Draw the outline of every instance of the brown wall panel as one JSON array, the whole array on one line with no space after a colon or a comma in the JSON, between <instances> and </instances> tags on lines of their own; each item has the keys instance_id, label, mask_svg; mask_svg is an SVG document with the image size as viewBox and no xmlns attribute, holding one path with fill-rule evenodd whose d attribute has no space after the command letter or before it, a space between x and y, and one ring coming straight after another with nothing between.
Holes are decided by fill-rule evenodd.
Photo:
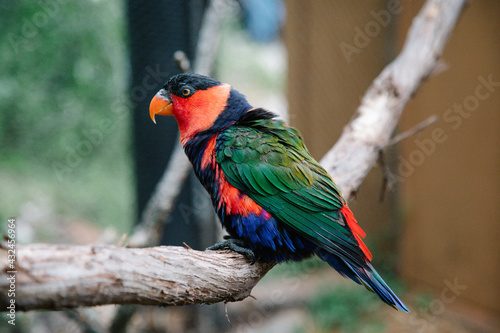
<instances>
[{"instance_id":1,"label":"brown wall panel","mask_svg":"<svg viewBox=\"0 0 500 333\"><path fill-rule=\"evenodd\" d=\"M449 66L448 70L425 82L405 110L399 132L408 129L431 115L438 115L439 122L404 141L392 167L401 177L396 194L400 203L397 207L387 200L381 205L378 200L382 174L378 168L372 171L360 190L357 201L351 205L360 223L368 231L368 245L371 235L383 237L400 228L404 231L397 238L400 244L400 269L415 290L431 290L439 298L448 281L465 287L449 307L467 304L491 319L500 314L500 290L498 284L500 273L500 8L497 1L473 1L461 19L444 53L444 60ZM320 158L334 144L372 80L393 57L402 44L411 21L422 6L423 1L399 1L400 8L389 8L386 1L312 1L288 0L287 5L287 21L284 34L289 53L288 95L292 124L303 132L307 145L316 158ZM352 45L358 50L347 59L340 45ZM460 114L452 109L465 103L470 110ZM396 10L385 18L383 11ZM399 224L395 224L394 215L399 215ZM485 85L484 80L494 82Z\"/></svg>"},{"instance_id":2,"label":"brown wall panel","mask_svg":"<svg viewBox=\"0 0 500 333\"><path fill-rule=\"evenodd\" d=\"M304 136L307 146L315 158L320 159L337 140L343 128L359 105L360 99L372 81L388 62L390 52L387 47L396 17L391 15L385 27L378 23L379 31L374 30L373 37L364 40L359 36L364 34L368 23L372 24L377 22L371 11L376 13L387 10L385 1L372 1L369 7L364 0L348 1L296 1L287 1L287 18L284 36L289 53L288 96L291 124L299 128ZM368 232L367 243L373 242L378 234L388 228L391 212L389 199L381 203L378 198L381 186L382 175L380 170L374 170L363 184L358 195L357 200L350 205L362 227ZM341 45L349 45L356 48L357 52L351 54L342 52Z\"/></svg>"},{"instance_id":3,"label":"brown wall panel","mask_svg":"<svg viewBox=\"0 0 500 333\"><path fill-rule=\"evenodd\" d=\"M405 111L402 121L402 128L408 128L432 114L439 116L439 122L402 144L401 155L410 171L401 186L403 195L401 207L406 226L401 245L402 254L401 267L404 274L415 286L430 287L437 292L445 288L445 280L452 281L456 279L460 285L468 286L459 295L458 300L466 300L496 315L500 314L500 290L498 286L500 270L500 8L497 1L474 1L465 12L444 53L443 59L449 66L448 70L425 83ZM422 2L411 3L402 15L401 30L406 30ZM438 140L432 137L432 132L441 133ZM495 83L484 85L490 76Z\"/></svg>"}]
</instances>

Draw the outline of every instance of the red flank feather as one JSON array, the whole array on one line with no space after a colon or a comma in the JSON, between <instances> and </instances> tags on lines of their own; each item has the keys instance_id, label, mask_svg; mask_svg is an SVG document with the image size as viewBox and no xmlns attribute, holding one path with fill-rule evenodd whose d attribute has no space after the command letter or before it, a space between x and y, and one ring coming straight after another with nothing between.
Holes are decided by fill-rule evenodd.
<instances>
[{"instance_id":1,"label":"red flank feather","mask_svg":"<svg viewBox=\"0 0 500 333\"><path fill-rule=\"evenodd\" d=\"M206 169L208 167L213 167L215 155L215 148L217 136L217 134L210 139L204 152L203 155L201 162L201 167L202 169Z\"/></svg>"},{"instance_id":2,"label":"red flank feather","mask_svg":"<svg viewBox=\"0 0 500 333\"><path fill-rule=\"evenodd\" d=\"M261 214L263 210L261 206L256 203L249 197L233 186L227 181L221 169L217 171L219 186L220 199L219 204L220 209L224 203L226 210L226 214L230 215L235 214L241 215L245 217L252 213L253 213L257 216Z\"/></svg>"},{"instance_id":3,"label":"red flank feather","mask_svg":"<svg viewBox=\"0 0 500 333\"><path fill-rule=\"evenodd\" d=\"M249 197L233 186L228 182L219 166L215 162L215 148L217 135L216 133L208 142L201 161L201 168L204 169L208 168L215 169L215 171L219 185L220 200L218 204L219 209L225 204L226 214L230 215L234 214L238 214L246 217L249 214L253 213L258 216L263 212L262 207L256 203ZM264 219L269 219L270 215L265 211Z\"/></svg>"}]
</instances>

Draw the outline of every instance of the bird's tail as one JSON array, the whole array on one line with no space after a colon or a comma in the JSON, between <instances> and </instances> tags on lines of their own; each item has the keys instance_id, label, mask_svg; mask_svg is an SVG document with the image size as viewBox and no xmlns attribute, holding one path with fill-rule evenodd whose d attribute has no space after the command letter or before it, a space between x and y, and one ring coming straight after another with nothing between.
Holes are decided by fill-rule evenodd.
<instances>
[{"instance_id":1,"label":"bird's tail","mask_svg":"<svg viewBox=\"0 0 500 333\"><path fill-rule=\"evenodd\" d=\"M375 293L386 303L396 309L400 309L408 314L409 310L390 288L369 262L366 262L366 267L360 267L356 265L349 264L348 262L330 254L321 251L318 255L321 259L325 261L342 275L350 278L357 283L364 285L369 290Z\"/></svg>"}]
</instances>

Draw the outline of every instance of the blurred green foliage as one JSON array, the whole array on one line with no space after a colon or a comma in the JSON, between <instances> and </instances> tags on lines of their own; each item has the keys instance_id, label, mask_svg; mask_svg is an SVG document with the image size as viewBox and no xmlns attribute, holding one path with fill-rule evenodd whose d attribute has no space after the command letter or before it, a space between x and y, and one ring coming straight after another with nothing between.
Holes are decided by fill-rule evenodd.
<instances>
[{"instance_id":1,"label":"blurred green foliage","mask_svg":"<svg viewBox=\"0 0 500 333\"><path fill-rule=\"evenodd\" d=\"M307 307L314 320L315 326L322 331L328 331L337 330L341 332L383 332L385 327L383 322L376 315L380 310L381 302L375 295L369 292L365 288L349 283L342 283L333 287L330 285L318 288L318 293L308 302Z\"/></svg>"},{"instance_id":2,"label":"blurred green foliage","mask_svg":"<svg viewBox=\"0 0 500 333\"><path fill-rule=\"evenodd\" d=\"M263 280L272 282L276 280L281 279L285 276L296 276L298 277L306 275L307 276L323 270L331 270L331 267L325 262L314 256L314 257L297 262L295 261L291 261L277 265L267 274L265 276Z\"/></svg>"},{"instance_id":3,"label":"blurred green foliage","mask_svg":"<svg viewBox=\"0 0 500 333\"><path fill-rule=\"evenodd\" d=\"M11 216L17 216L24 203L48 198L56 215L66 218L96 222L100 226L113 225L120 231L127 231L134 215L129 136L129 118L125 94L127 88L128 66L125 32L124 2L118 0L100 1L83 1L49 0L40 1L18 0L0 0L0 116L0 217L4 220Z\"/></svg>"}]
</instances>

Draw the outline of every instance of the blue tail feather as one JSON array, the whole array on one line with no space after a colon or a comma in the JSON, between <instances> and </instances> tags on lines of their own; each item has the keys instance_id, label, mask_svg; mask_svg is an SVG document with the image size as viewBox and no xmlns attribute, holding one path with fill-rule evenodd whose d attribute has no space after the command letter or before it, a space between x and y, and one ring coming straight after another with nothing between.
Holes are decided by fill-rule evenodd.
<instances>
[{"instance_id":1,"label":"blue tail feather","mask_svg":"<svg viewBox=\"0 0 500 333\"><path fill-rule=\"evenodd\" d=\"M366 288L375 293L386 303L391 306L407 313L410 311L409 310L390 288L380 276L370 263L366 261L366 267L355 267L344 260L336 257L327 252L319 251L318 256L332 267L338 271L343 277L348 277L359 284L363 284Z\"/></svg>"}]
</instances>

